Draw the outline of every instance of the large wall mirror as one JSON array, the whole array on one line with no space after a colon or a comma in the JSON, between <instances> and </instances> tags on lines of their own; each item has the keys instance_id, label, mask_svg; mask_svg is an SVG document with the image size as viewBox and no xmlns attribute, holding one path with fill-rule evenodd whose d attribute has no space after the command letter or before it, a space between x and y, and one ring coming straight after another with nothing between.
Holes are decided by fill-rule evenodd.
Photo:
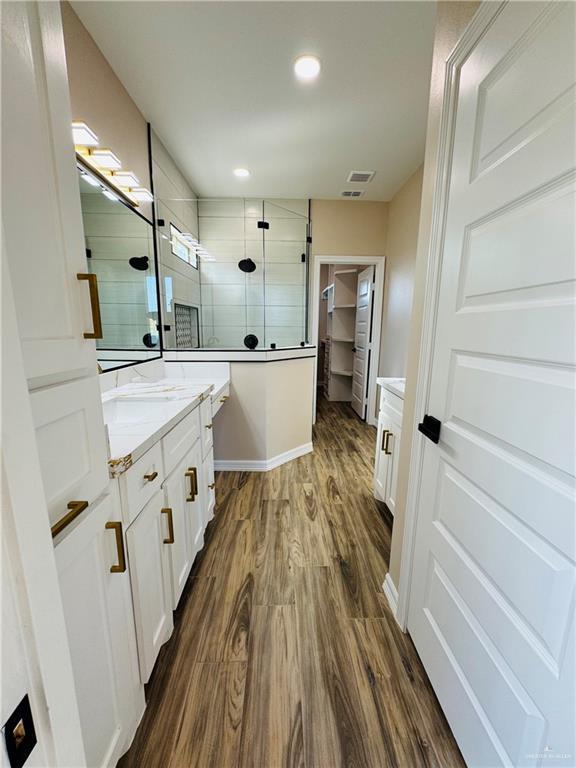
<instances>
[{"instance_id":1,"label":"large wall mirror","mask_svg":"<svg viewBox=\"0 0 576 768\"><path fill-rule=\"evenodd\" d=\"M154 247L153 225L86 169L78 167L79 184L85 239L87 271L97 276L102 329L102 338L96 341L99 366L103 371L161 356L161 345L158 327L158 291Z\"/></svg>"}]
</instances>

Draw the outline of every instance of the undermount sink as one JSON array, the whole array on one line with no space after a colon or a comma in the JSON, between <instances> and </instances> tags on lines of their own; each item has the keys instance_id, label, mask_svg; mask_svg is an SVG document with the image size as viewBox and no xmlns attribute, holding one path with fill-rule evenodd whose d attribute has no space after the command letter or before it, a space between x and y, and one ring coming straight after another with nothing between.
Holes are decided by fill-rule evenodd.
<instances>
[{"instance_id":1,"label":"undermount sink","mask_svg":"<svg viewBox=\"0 0 576 768\"><path fill-rule=\"evenodd\" d=\"M104 423L109 424L132 424L159 420L165 418L170 419L173 414L173 404L174 398L167 398L147 397L141 395L133 397L117 397L103 402Z\"/></svg>"}]
</instances>

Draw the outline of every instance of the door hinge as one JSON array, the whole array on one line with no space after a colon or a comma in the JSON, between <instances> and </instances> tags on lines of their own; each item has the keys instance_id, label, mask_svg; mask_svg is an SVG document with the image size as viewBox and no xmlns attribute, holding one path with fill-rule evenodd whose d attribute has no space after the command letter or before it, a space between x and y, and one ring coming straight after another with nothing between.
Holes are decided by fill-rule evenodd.
<instances>
[{"instance_id":1,"label":"door hinge","mask_svg":"<svg viewBox=\"0 0 576 768\"><path fill-rule=\"evenodd\" d=\"M270 227L269 223L265 221L258 221L257 224L258 228L268 230Z\"/></svg>"}]
</instances>

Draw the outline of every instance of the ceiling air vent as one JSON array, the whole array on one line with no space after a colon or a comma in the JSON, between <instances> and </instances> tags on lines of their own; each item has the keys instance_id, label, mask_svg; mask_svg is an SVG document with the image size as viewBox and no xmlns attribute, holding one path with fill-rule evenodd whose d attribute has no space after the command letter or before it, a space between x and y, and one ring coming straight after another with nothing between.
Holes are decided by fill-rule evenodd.
<instances>
[{"instance_id":1,"label":"ceiling air vent","mask_svg":"<svg viewBox=\"0 0 576 768\"><path fill-rule=\"evenodd\" d=\"M351 171L347 179L347 183L370 183L375 175L375 171Z\"/></svg>"},{"instance_id":2,"label":"ceiling air vent","mask_svg":"<svg viewBox=\"0 0 576 768\"><path fill-rule=\"evenodd\" d=\"M341 196L345 198L359 198L363 196L364 194L364 190L345 190L341 192Z\"/></svg>"}]
</instances>

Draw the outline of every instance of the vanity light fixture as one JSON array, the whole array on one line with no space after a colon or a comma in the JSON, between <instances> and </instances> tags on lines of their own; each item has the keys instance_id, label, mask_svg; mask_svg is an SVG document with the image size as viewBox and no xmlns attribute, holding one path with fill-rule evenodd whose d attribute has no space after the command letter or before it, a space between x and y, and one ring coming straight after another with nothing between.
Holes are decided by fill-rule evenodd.
<instances>
[{"instance_id":1,"label":"vanity light fixture","mask_svg":"<svg viewBox=\"0 0 576 768\"><path fill-rule=\"evenodd\" d=\"M245 168L236 168L233 172L234 175L239 178L246 178L250 176L251 174L249 170Z\"/></svg>"},{"instance_id":2,"label":"vanity light fixture","mask_svg":"<svg viewBox=\"0 0 576 768\"><path fill-rule=\"evenodd\" d=\"M110 180L112 183L119 187L127 189L138 188L140 187L140 181L131 171L120 171L112 173Z\"/></svg>"},{"instance_id":3,"label":"vanity light fixture","mask_svg":"<svg viewBox=\"0 0 576 768\"><path fill-rule=\"evenodd\" d=\"M316 56L310 55L302 55L297 58L294 64L294 71L297 78L298 79L305 82L314 80L319 75L321 68L320 60Z\"/></svg>"},{"instance_id":4,"label":"vanity light fixture","mask_svg":"<svg viewBox=\"0 0 576 768\"><path fill-rule=\"evenodd\" d=\"M149 190L145 188L140 187L130 189L129 196L139 202L153 202L153 196Z\"/></svg>"},{"instance_id":5,"label":"vanity light fixture","mask_svg":"<svg viewBox=\"0 0 576 768\"><path fill-rule=\"evenodd\" d=\"M87 161L99 168L111 171L119 171L121 168L121 162L117 156L109 149L105 148L91 149L87 155L85 156Z\"/></svg>"},{"instance_id":6,"label":"vanity light fixture","mask_svg":"<svg viewBox=\"0 0 576 768\"><path fill-rule=\"evenodd\" d=\"M82 179L87 183L92 186L96 187L100 187L101 186L99 182L92 176L88 173L84 172L81 172Z\"/></svg>"},{"instance_id":7,"label":"vanity light fixture","mask_svg":"<svg viewBox=\"0 0 576 768\"><path fill-rule=\"evenodd\" d=\"M98 136L89 128L87 124L81 121L74 121L72 124L72 132L74 144L77 146L88 147L97 147L99 143Z\"/></svg>"}]
</instances>

